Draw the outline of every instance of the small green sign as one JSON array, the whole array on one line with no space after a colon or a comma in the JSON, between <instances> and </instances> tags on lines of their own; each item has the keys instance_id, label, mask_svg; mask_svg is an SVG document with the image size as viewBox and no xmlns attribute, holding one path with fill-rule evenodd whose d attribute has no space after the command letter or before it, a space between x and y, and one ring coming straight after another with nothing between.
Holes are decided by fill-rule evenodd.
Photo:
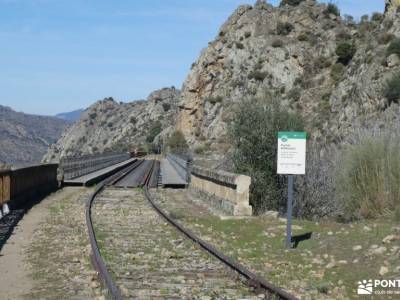
<instances>
[{"instance_id":1,"label":"small green sign","mask_svg":"<svg viewBox=\"0 0 400 300\"><path fill-rule=\"evenodd\" d=\"M307 133L305 132L278 132L278 138L281 139L307 139Z\"/></svg>"}]
</instances>

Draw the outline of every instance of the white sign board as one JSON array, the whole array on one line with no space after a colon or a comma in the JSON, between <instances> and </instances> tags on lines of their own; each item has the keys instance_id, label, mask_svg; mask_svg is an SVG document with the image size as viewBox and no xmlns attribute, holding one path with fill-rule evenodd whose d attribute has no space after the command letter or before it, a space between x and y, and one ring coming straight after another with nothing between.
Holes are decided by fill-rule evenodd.
<instances>
[{"instance_id":1,"label":"white sign board","mask_svg":"<svg viewBox=\"0 0 400 300\"><path fill-rule=\"evenodd\" d=\"M281 174L305 175L306 159L306 142L307 134L304 132L278 132L278 150L277 173Z\"/></svg>"}]
</instances>

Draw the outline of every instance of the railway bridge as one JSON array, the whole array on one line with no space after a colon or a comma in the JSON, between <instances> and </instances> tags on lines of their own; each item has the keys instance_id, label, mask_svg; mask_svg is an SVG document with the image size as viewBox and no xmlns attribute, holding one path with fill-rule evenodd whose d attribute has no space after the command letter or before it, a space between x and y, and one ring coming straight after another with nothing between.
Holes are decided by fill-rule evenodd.
<instances>
[{"instance_id":1,"label":"railway bridge","mask_svg":"<svg viewBox=\"0 0 400 300\"><path fill-rule=\"evenodd\" d=\"M73 219L75 214L84 214L84 230L79 231L83 240L88 239L87 258L90 263L88 274L92 274L90 282L85 285L75 277L71 278L66 277L64 291L50 291L45 288L33 292L33 298L70 297L74 299L96 298L131 299L259 299L269 298L296 299L291 294L261 278L237 260L218 250L217 247L186 227L169 207L177 204L168 198L167 189L185 198L188 191L194 191L205 201L201 204L184 201L179 205L194 212L210 209L234 217L246 217L252 214L249 198L250 177L194 166L190 161L176 155L133 157L126 153L104 153L77 157L65 157L57 164L47 164L12 170L0 170L0 239L4 239L0 246L1 250L18 222L29 209L44 198L64 192L77 197L76 205L82 209L64 217ZM54 236L56 247L63 245L63 239ZM61 224L66 220L60 220L60 224L56 231L69 229ZM84 268L80 259L72 258L73 263L77 261L81 264L80 273ZM43 239L51 239L49 233L42 235ZM43 255L48 255L49 249L43 249ZM60 203L59 209L64 209L65 205ZM83 254L72 250L77 255ZM69 283L75 287L68 288Z\"/></svg>"}]
</instances>

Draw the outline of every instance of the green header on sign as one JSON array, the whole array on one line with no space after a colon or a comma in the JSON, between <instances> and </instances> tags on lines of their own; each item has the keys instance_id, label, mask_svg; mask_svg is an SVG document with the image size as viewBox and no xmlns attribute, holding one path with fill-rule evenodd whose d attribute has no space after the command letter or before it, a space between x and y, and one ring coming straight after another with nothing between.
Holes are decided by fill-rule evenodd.
<instances>
[{"instance_id":1,"label":"green header on sign","mask_svg":"<svg viewBox=\"0 0 400 300\"><path fill-rule=\"evenodd\" d=\"M278 138L280 139L284 138L289 139L306 139L307 137L307 133L305 132L278 132Z\"/></svg>"}]
</instances>

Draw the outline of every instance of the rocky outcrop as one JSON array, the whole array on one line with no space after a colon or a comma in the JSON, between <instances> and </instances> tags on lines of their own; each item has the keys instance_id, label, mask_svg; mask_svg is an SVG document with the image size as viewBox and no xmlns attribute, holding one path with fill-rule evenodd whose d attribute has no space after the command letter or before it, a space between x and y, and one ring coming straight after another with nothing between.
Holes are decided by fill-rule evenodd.
<instances>
[{"instance_id":1,"label":"rocky outcrop","mask_svg":"<svg viewBox=\"0 0 400 300\"><path fill-rule=\"evenodd\" d=\"M79 121L70 127L56 144L51 145L43 160L44 162L58 161L61 156L100 153L107 151L125 151L130 149L130 147L143 145L147 142L154 142L148 140L150 135L154 133L154 127L157 127L161 135L168 133L176 122L177 106L180 91L174 88L165 88L149 94L147 101L136 101L128 103L120 103L110 98L99 101L87 109L82 115ZM156 140L159 132L155 134Z\"/></svg>"},{"instance_id":2,"label":"rocky outcrop","mask_svg":"<svg viewBox=\"0 0 400 300\"><path fill-rule=\"evenodd\" d=\"M399 108L393 103L390 108L382 92L388 79L399 69L398 57L392 57L386 62L386 49L388 45L383 36L389 34L400 37L400 29L397 0L388 1L387 11L384 16L356 25L350 18L344 19L327 11L327 6L312 0L305 0L296 6L284 5L276 8L264 1L258 0L254 6L246 5L240 6L221 28L218 35L200 55L183 85L177 128L183 132L191 145L195 147L205 144L211 145L211 150L218 151L225 148L219 145L227 143L227 126L232 119L236 103L249 96L262 97L266 90L279 97L288 108L303 115L312 138L322 143L338 142L348 135L354 128L382 125L399 115ZM355 44L356 52L350 63L343 65L336 64L340 61L336 53L337 46L344 43Z\"/></svg>"},{"instance_id":3,"label":"rocky outcrop","mask_svg":"<svg viewBox=\"0 0 400 300\"><path fill-rule=\"evenodd\" d=\"M263 0L259 0L253 5L241 5L220 28L218 35L200 54L183 84L181 93L173 89L163 89L152 94L147 101L122 104L109 100L100 101L86 111L79 122L72 126L58 143L50 148L45 160L57 159L61 155L98 152L116 148L120 150L127 145L144 143L156 121L163 130L160 137L175 129L182 131L192 149L215 155L215 162L222 163L221 158L230 148L227 132L228 125L232 122L237 104L247 97L263 97L266 91L279 98L288 109L303 115L311 138L321 144L339 143L353 131L359 128L383 126L399 121L400 109L397 103L388 103L384 96L384 90L389 79L400 70L400 59L397 54L387 55L387 48L392 39L400 36L399 0L386 0L386 12L357 24L351 18L338 16L336 12L327 9L327 5L313 0L305 0L296 5L282 5L275 7ZM355 49L348 59L338 56L337 47L343 45Z\"/></svg>"},{"instance_id":4,"label":"rocky outcrop","mask_svg":"<svg viewBox=\"0 0 400 300\"><path fill-rule=\"evenodd\" d=\"M0 106L0 164L5 163L12 164L16 166L28 165L40 162L48 147L57 140L68 123L57 118L31 115L13 111L11 108Z\"/></svg>"}]
</instances>

